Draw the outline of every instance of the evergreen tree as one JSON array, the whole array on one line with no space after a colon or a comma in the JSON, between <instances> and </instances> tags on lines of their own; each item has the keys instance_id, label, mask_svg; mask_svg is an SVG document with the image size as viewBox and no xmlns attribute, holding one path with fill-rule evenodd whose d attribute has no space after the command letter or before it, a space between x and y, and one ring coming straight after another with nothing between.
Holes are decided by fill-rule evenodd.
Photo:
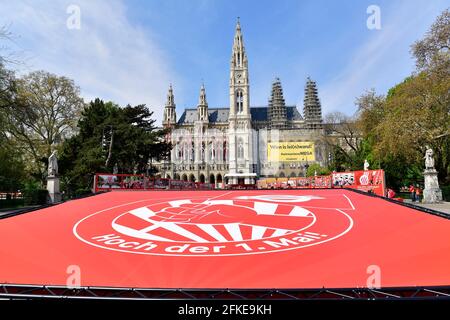
<instances>
[{"instance_id":1,"label":"evergreen tree","mask_svg":"<svg viewBox=\"0 0 450 320\"><path fill-rule=\"evenodd\" d=\"M99 99L95 99L83 110L78 125L78 134L65 141L62 147L60 161L60 171L64 189L70 194L77 194L88 192L92 187L94 173L112 173L116 164L120 173L146 173L151 170L149 163L150 159L159 159L168 155L171 146L162 140L166 132L162 130L157 130L154 126L155 121L152 117L152 112L144 105L120 107L112 102L104 102Z\"/></svg>"}]
</instances>

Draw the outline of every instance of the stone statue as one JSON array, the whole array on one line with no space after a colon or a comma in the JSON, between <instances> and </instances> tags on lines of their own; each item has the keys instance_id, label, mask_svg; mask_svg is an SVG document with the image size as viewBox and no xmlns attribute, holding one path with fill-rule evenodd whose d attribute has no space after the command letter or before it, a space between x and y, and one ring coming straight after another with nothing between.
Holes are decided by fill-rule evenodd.
<instances>
[{"instance_id":1,"label":"stone statue","mask_svg":"<svg viewBox=\"0 0 450 320\"><path fill-rule=\"evenodd\" d=\"M60 185L59 181L58 172L58 164L57 160L56 151L55 152L54 150L48 159L48 169L47 184L47 188L49 196L49 202L52 203L57 203L61 201Z\"/></svg>"},{"instance_id":2,"label":"stone statue","mask_svg":"<svg viewBox=\"0 0 450 320\"><path fill-rule=\"evenodd\" d=\"M426 149L424 160L425 158L425 169L434 169L434 161L433 154L434 154L432 149L427 146L426 145L427 151Z\"/></svg>"},{"instance_id":3,"label":"stone statue","mask_svg":"<svg viewBox=\"0 0 450 320\"><path fill-rule=\"evenodd\" d=\"M365 171L369 170L369 166L370 166L366 158L364 161L364 171Z\"/></svg>"},{"instance_id":4,"label":"stone statue","mask_svg":"<svg viewBox=\"0 0 450 320\"><path fill-rule=\"evenodd\" d=\"M426 145L426 150L424 160L425 158L425 169L423 173L424 175L424 183L425 187L423 191L423 198L422 203L440 203L443 199L442 195L442 191L439 187L438 174L434 167L433 150Z\"/></svg>"},{"instance_id":5,"label":"stone statue","mask_svg":"<svg viewBox=\"0 0 450 320\"><path fill-rule=\"evenodd\" d=\"M48 176L50 177L57 176L58 174L58 165L57 160L56 151L55 149L48 159Z\"/></svg>"}]
</instances>

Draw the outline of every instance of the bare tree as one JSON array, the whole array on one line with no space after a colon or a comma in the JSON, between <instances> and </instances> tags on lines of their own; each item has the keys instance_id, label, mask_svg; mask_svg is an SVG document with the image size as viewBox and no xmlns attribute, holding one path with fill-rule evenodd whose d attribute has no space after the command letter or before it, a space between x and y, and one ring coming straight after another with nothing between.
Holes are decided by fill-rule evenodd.
<instances>
[{"instance_id":1,"label":"bare tree","mask_svg":"<svg viewBox=\"0 0 450 320\"><path fill-rule=\"evenodd\" d=\"M350 158L349 153L357 153L360 149L360 142L362 138L361 132L355 119L340 112L333 112L328 114L324 118L324 122L326 133L323 137L323 139L327 145L338 149Z\"/></svg>"},{"instance_id":2,"label":"bare tree","mask_svg":"<svg viewBox=\"0 0 450 320\"><path fill-rule=\"evenodd\" d=\"M20 57L23 52L17 50L13 50L11 45L14 45L15 43L14 35L9 31L9 27L5 25L0 26L0 65L19 65L24 63Z\"/></svg>"},{"instance_id":3,"label":"bare tree","mask_svg":"<svg viewBox=\"0 0 450 320\"><path fill-rule=\"evenodd\" d=\"M0 109L7 105L11 105L15 91L15 81L14 72L6 68L6 64L14 62L13 58L13 54L9 52L9 47L4 43L11 41L11 34L6 26L0 26Z\"/></svg>"},{"instance_id":4,"label":"bare tree","mask_svg":"<svg viewBox=\"0 0 450 320\"><path fill-rule=\"evenodd\" d=\"M419 70L430 69L434 69L443 75L448 77L450 64L450 12L448 8L437 18L423 39L416 41L412 46L412 52L416 59L416 64Z\"/></svg>"}]
</instances>

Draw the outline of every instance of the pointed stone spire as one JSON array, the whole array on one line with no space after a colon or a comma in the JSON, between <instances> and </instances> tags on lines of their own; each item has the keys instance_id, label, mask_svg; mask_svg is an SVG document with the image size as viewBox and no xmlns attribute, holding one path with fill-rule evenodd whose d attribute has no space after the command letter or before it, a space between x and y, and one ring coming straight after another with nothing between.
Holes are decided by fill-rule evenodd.
<instances>
[{"instance_id":1,"label":"pointed stone spire","mask_svg":"<svg viewBox=\"0 0 450 320\"><path fill-rule=\"evenodd\" d=\"M203 105L207 106L206 94L205 89L204 83L202 83L200 91L199 102L199 106Z\"/></svg>"},{"instance_id":2,"label":"pointed stone spire","mask_svg":"<svg viewBox=\"0 0 450 320\"><path fill-rule=\"evenodd\" d=\"M316 82L312 80L308 76L305 88L304 105L304 116L305 120L309 122L320 123L322 122L322 117L321 104L318 96L318 92Z\"/></svg>"},{"instance_id":3,"label":"pointed stone spire","mask_svg":"<svg viewBox=\"0 0 450 320\"><path fill-rule=\"evenodd\" d=\"M283 91L280 80L277 76L272 85L272 89L271 96L269 100L269 108L268 113L270 123L269 124L271 128L282 129L287 127L287 112L285 102L283 95Z\"/></svg>"},{"instance_id":4,"label":"pointed stone spire","mask_svg":"<svg viewBox=\"0 0 450 320\"><path fill-rule=\"evenodd\" d=\"M230 72L230 108L229 119L234 118L238 113L240 117L251 117L250 112L249 79L248 62L243 42L239 17L238 19L233 44L231 61Z\"/></svg>"},{"instance_id":5,"label":"pointed stone spire","mask_svg":"<svg viewBox=\"0 0 450 320\"><path fill-rule=\"evenodd\" d=\"M240 21L238 16L236 27L233 45L232 54L232 58L231 60L232 66L242 68L247 67L247 58L243 41L243 36L241 30Z\"/></svg>"},{"instance_id":6,"label":"pointed stone spire","mask_svg":"<svg viewBox=\"0 0 450 320\"><path fill-rule=\"evenodd\" d=\"M255 182L255 173L257 161L253 160L256 155L253 146L253 138L250 105L250 92L248 62L244 46L243 38L239 18L236 25L230 64L230 80L229 85L230 109L228 119L228 126L229 126L227 147L228 151L228 183L237 185L241 178L245 184L251 184Z\"/></svg>"},{"instance_id":7,"label":"pointed stone spire","mask_svg":"<svg viewBox=\"0 0 450 320\"><path fill-rule=\"evenodd\" d=\"M167 99L164 110L163 122L163 126L167 127L168 126L174 125L176 122L176 106L174 100L174 96L173 91L172 84L170 84L167 96Z\"/></svg>"},{"instance_id":8,"label":"pointed stone spire","mask_svg":"<svg viewBox=\"0 0 450 320\"><path fill-rule=\"evenodd\" d=\"M203 121L208 121L208 106L206 98L206 93L204 84L202 83L200 91L199 102L198 107L197 105L198 120Z\"/></svg>"},{"instance_id":9,"label":"pointed stone spire","mask_svg":"<svg viewBox=\"0 0 450 320\"><path fill-rule=\"evenodd\" d=\"M174 98L172 84L170 84L167 96L166 106L170 106L175 105L174 102Z\"/></svg>"}]
</instances>

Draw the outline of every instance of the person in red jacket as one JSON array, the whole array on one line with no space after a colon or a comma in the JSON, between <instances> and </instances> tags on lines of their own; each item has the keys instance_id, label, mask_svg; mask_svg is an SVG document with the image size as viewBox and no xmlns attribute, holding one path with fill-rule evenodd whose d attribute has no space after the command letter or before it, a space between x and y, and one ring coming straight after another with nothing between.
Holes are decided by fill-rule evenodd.
<instances>
[{"instance_id":1,"label":"person in red jacket","mask_svg":"<svg viewBox=\"0 0 450 320\"><path fill-rule=\"evenodd\" d=\"M392 189L388 188L388 190L387 195L389 199L393 199L395 197L396 193Z\"/></svg>"},{"instance_id":2,"label":"person in red jacket","mask_svg":"<svg viewBox=\"0 0 450 320\"><path fill-rule=\"evenodd\" d=\"M409 188L410 195L411 197L411 201L414 202L416 201L416 192L415 188L413 184L411 184Z\"/></svg>"},{"instance_id":3,"label":"person in red jacket","mask_svg":"<svg viewBox=\"0 0 450 320\"><path fill-rule=\"evenodd\" d=\"M421 189L419 185L417 185L417 187L415 189L416 201L419 202L420 202L420 198L422 190Z\"/></svg>"}]
</instances>

